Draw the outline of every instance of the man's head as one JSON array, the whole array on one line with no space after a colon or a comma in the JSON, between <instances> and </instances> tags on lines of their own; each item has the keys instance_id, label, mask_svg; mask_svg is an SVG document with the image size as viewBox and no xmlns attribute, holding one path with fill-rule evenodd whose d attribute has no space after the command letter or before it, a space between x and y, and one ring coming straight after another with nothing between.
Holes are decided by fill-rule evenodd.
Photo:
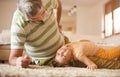
<instances>
[{"instance_id":1,"label":"man's head","mask_svg":"<svg viewBox=\"0 0 120 77\"><path fill-rule=\"evenodd\" d=\"M60 64L60 66L64 65L68 65L71 64L72 60L73 62L73 50L71 46L67 45L64 46L59 49L58 50L55 57L54 62L55 63L59 64L57 65L59 66ZM56 67L56 64L55 65Z\"/></svg>"},{"instance_id":2,"label":"man's head","mask_svg":"<svg viewBox=\"0 0 120 77\"><path fill-rule=\"evenodd\" d=\"M20 11L25 15L29 18L27 19L30 19L32 21L41 21L43 19L45 11L44 6L43 8L41 0L18 0L17 6Z\"/></svg>"}]
</instances>

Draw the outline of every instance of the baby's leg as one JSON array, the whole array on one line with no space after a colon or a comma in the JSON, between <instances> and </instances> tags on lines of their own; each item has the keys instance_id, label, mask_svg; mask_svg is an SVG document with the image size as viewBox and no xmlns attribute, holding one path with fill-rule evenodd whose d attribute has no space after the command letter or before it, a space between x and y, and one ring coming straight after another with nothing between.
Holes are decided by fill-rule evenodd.
<instances>
[{"instance_id":1,"label":"baby's leg","mask_svg":"<svg viewBox=\"0 0 120 77\"><path fill-rule=\"evenodd\" d=\"M102 48L99 50L97 55L95 56L102 58L112 60L118 59L120 56L120 47L118 46L108 49L102 49Z\"/></svg>"}]
</instances>

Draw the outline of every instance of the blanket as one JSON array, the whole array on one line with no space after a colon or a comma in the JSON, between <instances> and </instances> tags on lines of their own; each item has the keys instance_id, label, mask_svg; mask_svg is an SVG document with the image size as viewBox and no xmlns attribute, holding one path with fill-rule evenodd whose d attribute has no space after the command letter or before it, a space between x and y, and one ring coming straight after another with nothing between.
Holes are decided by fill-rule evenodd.
<instances>
[{"instance_id":1,"label":"blanket","mask_svg":"<svg viewBox=\"0 0 120 77\"><path fill-rule=\"evenodd\" d=\"M102 69L90 70L86 68L74 67L55 67L45 66L31 65L27 68L17 68L17 67L6 64L0 64L0 77L120 77L120 69Z\"/></svg>"}]
</instances>

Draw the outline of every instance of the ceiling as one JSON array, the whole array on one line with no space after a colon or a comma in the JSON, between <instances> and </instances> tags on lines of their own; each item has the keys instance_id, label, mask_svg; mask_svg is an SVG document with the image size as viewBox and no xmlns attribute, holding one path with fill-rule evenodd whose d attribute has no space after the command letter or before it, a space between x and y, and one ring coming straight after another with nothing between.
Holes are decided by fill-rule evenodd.
<instances>
[{"instance_id":1,"label":"ceiling","mask_svg":"<svg viewBox=\"0 0 120 77\"><path fill-rule=\"evenodd\" d=\"M91 6L96 4L100 2L102 0L61 0L63 8L64 9L68 9L75 5L79 6L77 7L84 6Z\"/></svg>"}]
</instances>

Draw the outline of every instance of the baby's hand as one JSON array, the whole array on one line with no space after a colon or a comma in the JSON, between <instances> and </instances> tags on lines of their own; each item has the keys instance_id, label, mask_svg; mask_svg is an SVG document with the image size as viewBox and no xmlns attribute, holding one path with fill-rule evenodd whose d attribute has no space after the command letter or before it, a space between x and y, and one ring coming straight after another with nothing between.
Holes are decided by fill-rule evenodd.
<instances>
[{"instance_id":1,"label":"baby's hand","mask_svg":"<svg viewBox=\"0 0 120 77\"><path fill-rule=\"evenodd\" d=\"M31 60L29 57L30 56L25 55L25 56L18 57L16 61L16 65L17 67L21 67L22 68L23 67L24 68L28 66L30 64Z\"/></svg>"},{"instance_id":2,"label":"baby's hand","mask_svg":"<svg viewBox=\"0 0 120 77\"><path fill-rule=\"evenodd\" d=\"M88 65L87 68L91 70L97 69L97 65L95 64L91 64L93 65Z\"/></svg>"}]
</instances>

